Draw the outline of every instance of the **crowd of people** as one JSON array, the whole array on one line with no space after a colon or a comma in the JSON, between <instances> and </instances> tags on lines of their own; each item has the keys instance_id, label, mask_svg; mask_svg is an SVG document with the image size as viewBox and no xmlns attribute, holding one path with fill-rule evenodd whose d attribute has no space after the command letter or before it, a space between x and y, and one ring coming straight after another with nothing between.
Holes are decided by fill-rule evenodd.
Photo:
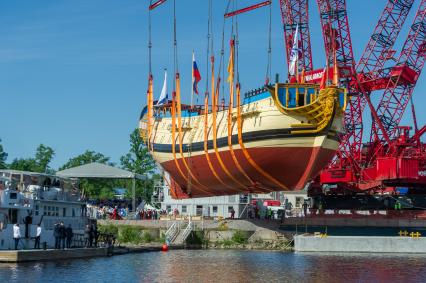
<instances>
[{"instance_id":1,"label":"crowd of people","mask_svg":"<svg viewBox=\"0 0 426 283\"><path fill-rule=\"evenodd\" d=\"M63 220L59 222L55 223L53 232L55 240L55 249L63 249L67 248L67 249L71 248L72 240L74 235L73 232L71 225L67 227L65 226Z\"/></svg>"},{"instance_id":2,"label":"crowd of people","mask_svg":"<svg viewBox=\"0 0 426 283\"><path fill-rule=\"evenodd\" d=\"M137 211L136 218L139 220L156 220L160 219L161 216L166 215L167 215L167 211L163 210L149 209L140 209Z\"/></svg>"}]
</instances>

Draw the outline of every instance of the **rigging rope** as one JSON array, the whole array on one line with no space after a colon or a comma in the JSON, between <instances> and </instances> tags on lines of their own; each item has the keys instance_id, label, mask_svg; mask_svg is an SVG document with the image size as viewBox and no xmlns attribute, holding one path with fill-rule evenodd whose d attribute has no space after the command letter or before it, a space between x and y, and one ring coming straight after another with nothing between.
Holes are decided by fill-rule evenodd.
<instances>
[{"instance_id":1,"label":"rigging rope","mask_svg":"<svg viewBox=\"0 0 426 283\"><path fill-rule=\"evenodd\" d=\"M265 80L265 84L267 85L270 83L271 73L271 67L272 69L271 62L271 57L272 53L271 40L272 34L271 30L272 22L272 4L270 4L269 7L269 25L268 30L269 28L268 41L268 49L266 74Z\"/></svg>"}]
</instances>

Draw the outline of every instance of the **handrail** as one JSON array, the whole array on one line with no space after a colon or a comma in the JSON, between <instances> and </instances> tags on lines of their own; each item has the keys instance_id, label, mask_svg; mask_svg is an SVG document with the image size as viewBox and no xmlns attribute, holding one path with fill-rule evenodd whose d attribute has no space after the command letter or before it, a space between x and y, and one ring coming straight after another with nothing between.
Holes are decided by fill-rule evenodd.
<instances>
[{"instance_id":1,"label":"handrail","mask_svg":"<svg viewBox=\"0 0 426 283\"><path fill-rule=\"evenodd\" d=\"M185 242L190 233L191 233L193 229L192 225L193 227L193 222L190 221L187 226L183 232L181 239L182 243Z\"/></svg>"},{"instance_id":2,"label":"handrail","mask_svg":"<svg viewBox=\"0 0 426 283\"><path fill-rule=\"evenodd\" d=\"M166 242L171 243L175 238L178 231L177 223L175 222L173 222L173 223L166 232L165 234Z\"/></svg>"}]
</instances>

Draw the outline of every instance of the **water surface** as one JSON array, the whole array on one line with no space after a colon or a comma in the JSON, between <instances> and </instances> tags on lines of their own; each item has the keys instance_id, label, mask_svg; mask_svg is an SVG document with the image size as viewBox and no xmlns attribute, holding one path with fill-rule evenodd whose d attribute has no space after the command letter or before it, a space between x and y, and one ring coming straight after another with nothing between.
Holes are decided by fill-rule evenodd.
<instances>
[{"instance_id":1,"label":"water surface","mask_svg":"<svg viewBox=\"0 0 426 283\"><path fill-rule=\"evenodd\" d=\"M0 282L108 282L268 282L426 282L426 255L414 255L410 256L396 255L344 254L314 254L259 251L211 250L176 250L165 253L157 252L124 255L105 258L67 260L52 262L46 262L11 264L0 264Z\"/></svg>"}]
</instances>

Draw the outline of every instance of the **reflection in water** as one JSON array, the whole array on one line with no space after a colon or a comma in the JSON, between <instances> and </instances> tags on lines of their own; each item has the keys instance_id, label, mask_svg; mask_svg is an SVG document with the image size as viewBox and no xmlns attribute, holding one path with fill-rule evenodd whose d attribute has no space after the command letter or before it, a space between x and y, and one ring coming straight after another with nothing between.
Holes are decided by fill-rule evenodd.
<instances>
[{"instance_id":1,"label":"reflection in water","mask_svg":"<svg viewBox=\"0 0 426 283\"><path fill-rule=\"evenodd\" d=\"M138 254L132 254L107 258L103 258L15 264L0 264L0 282L112 282L271 282L426 282L426 255L414 255L410 256L394 255L348 254L323 254L289 253L258 251L177 250L164 253L157 252Z\"/></svg>"}]
</instances>

